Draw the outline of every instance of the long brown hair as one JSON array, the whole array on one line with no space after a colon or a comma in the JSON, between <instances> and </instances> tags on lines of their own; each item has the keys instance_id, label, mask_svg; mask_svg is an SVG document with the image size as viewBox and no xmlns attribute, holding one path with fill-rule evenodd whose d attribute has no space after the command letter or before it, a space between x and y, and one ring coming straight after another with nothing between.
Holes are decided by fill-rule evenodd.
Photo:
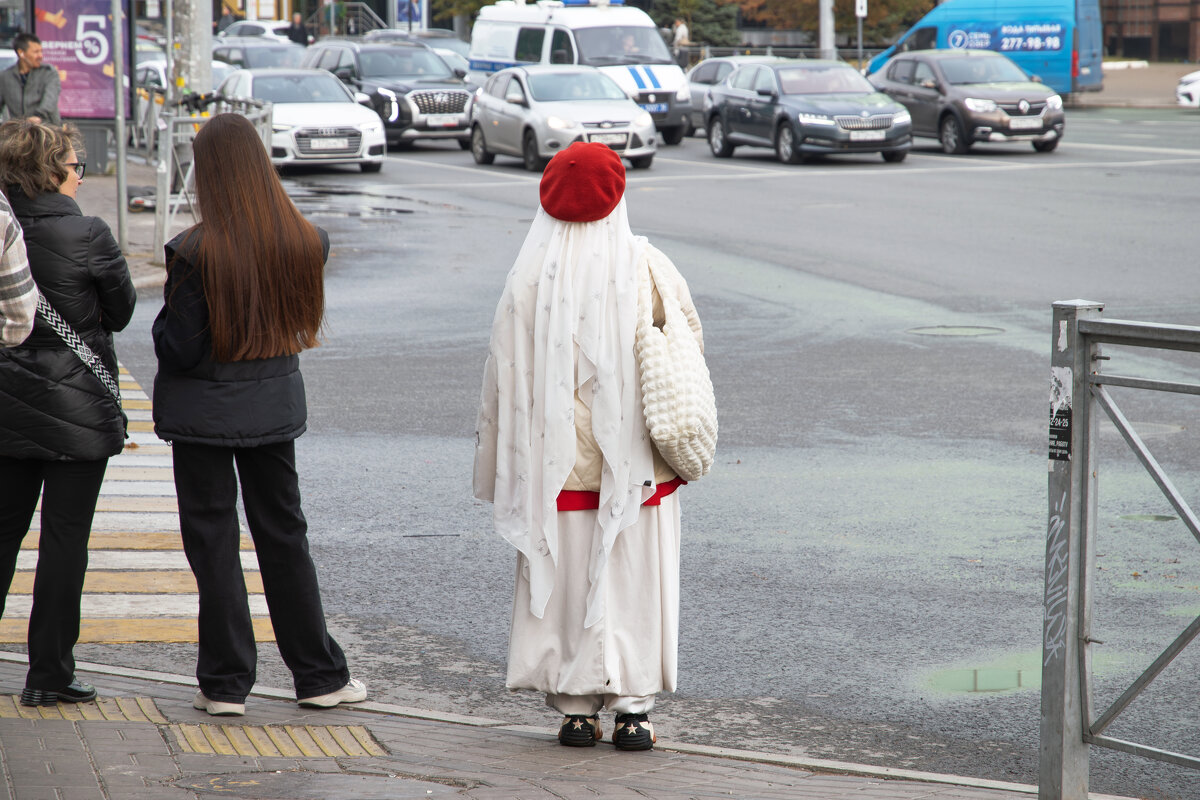
<instances>
[{"instance_id":1,"label":"long brown hair","mask_svg":"<svg viewBox=\"0 0 1200 800\"><path fill-rule=\"evenodd\" d=\"M227 113L211 117L198 132L193 143L197 201L202 220L187 233L186 243L195 245L195 264L200 271L208 307L213 356L217 361L238 361L294 354L318 344L324 315L323 248L317 229L303 218L282 187L255 127L242 115Z\"/></svg>"}]
</instances>

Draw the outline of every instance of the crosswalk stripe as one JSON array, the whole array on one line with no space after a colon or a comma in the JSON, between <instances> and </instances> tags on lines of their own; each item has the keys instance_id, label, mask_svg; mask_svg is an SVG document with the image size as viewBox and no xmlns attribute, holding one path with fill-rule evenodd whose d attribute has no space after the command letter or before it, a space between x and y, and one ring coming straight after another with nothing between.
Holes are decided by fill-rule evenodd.
<instances>
[{"instance_id":1,"label":"crosswalk stripe","mask_svg":"<svg viewBox=\"0 0 1200 800\"><path fill-rule=\"evenodd\" d=\"M129 437L122 453L110 459L95 514L89 544L89 566L84 583L80 643L165 642L197 642L198 597L195 581L182 549L170 447L154 435L150 399L122 365L120 383L129 423ZM17 559L17 569L0 624L0 643L25 643L40 536L36 527L26 536ZM241 534L239 558L242 563L256 638L261 642L274 641L255 552L249 535Z\"/></svg>"}]
</instances>

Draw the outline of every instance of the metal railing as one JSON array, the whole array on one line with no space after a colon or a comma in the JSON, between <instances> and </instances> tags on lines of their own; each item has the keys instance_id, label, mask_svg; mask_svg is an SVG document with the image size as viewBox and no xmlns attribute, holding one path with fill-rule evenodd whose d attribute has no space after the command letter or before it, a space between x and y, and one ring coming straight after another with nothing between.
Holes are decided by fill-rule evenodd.
<instances>
[{"instance_id":1,"label":"metal railing","mask_svg":"<svg viewBox=\"0 0 1200 800\"><path fill-rule=\"evenodd\" d=\"M681 65L686 69L704 59L712 57L737 55L758 56L775 56L789 58L819 59L823 57L820 48L813 46L772 45L754 46L734 46L690 45L679 48ZM859 67L857 47L836 48L835 58ZM864 49L862 66L882 51L880 48Z\"/></svg>"},{"instance_id":2,"label":"metal railing","mask_svg":"<svg viewBox=\"0 0 1200 800\"><path fill-rule=\"evenodd\" d=\"M1091 664L1093 593L1097 505L1098 445L1101 410L1114 426L1194 537L1200 542L1200 521L1115 402L1107 387L1200 395L1200 385L1102 373L1104 344L1163 350L1200 352L1200 328L1102 319L1102 304L1080 300L1054 303L1051 368L1051 397L1049 439L1049 519L1046 543L1039 781L1039 800L1087 800L1090 744L1188 767L1200 769L1200 758L1106 736L1104 731L1200 632L1198 616L1104 712L1098 714L1093 706Z\"/></svg>"},{"instance_id":3,"label":"metal railing","mask_svg":"<svg viewBox=\"0 0 1200 800\"><path fill-rule=\"evenodd\" d=\"M305 22L306 28L314 35L318 37L329 35L360 35L372 30L389 27L366 2L335 2L323 6L317 11L313 12Z\"/></svg>"},{"instance_id":4,"label":"metal railing","mask_svg":"<svg viewBox=\"0 0 1200 800\"><path fill-rule=\"evenodd\" d=\"M154 263L162 264L164 257L163 246L179 212L185 208L195 222L194 203L194 165L191 155L191 146L196 133L211 114L206 110L188 114L165 114L161 110L156 120L156 172L155 229L153 249ZM271 148L272 126L272 107L270 103L246 99L226 99L213 94L208 101L196 106L211 105L214 113L237 113L247 117L255 126L269 154Z\"/></svg>"}]
</instances>

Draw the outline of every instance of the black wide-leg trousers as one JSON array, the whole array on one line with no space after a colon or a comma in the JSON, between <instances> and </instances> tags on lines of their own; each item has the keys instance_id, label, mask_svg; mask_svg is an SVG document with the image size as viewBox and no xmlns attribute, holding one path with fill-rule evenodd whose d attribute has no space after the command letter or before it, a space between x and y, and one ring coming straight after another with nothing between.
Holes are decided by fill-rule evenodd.
<instances>
[{"instance_id":1,"label":"black wide-leg trousers","mask_svg":"<svg viewBox=\"0 0 1200 800\"><path fill-rule=\"evenodd\" d=\"M248 448L230 448L176 442L173 446L173 463L184 549L199 587L199 649L197 676L200 688L211 701L242 703L255 682L257 654L240 554L239 530L236 506L239 480L247 520L254 543L273 629L282 659L292 673L298 699L334 692L349 683L349 673L343 651L327 631L316 571L310 555L296 469L294 441Z\"/></svg>"},{"instance_id":2,"label":"black wide-leg trousers","mask_svg":"<svg viewBox=\"0 0 1200 800\"><path fill-rule=\"evenodd\" d=\"M16 568L19 551L36 509L39 493L42 497L38 558L28 632L29 668L25 685L32 689L61 690L73 682L75 666L73 648L80 635L81 595L88 562L88 545L96 504L108 461L46 461L0 457L0 587L0 611L2 615Z\"/></svg>"}]
</instances>

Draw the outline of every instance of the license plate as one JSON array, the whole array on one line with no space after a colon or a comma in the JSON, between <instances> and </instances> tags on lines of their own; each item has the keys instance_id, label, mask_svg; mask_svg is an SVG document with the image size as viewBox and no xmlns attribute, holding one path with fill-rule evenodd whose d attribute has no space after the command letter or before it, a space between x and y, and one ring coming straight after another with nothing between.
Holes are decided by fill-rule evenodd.
<instances>
[{"instance_id":1,"label":"license plate","mask_svg":"<svg viewBox=\"0 0 1200 800\"><path fill-rule=\"evenodd\" d=\"M599 134L591 134L588 141L608 145L624 145L627 139L627 135L623 133L603 133Z\"/></svg>"},{"instance_id":2,"label":"license plate","mask_svg":"<svg viewBox=\"0 0 1200 800\"><path fill-rule=\"evenodd\" d=\"M850 141L880 141L885 139L885 130L855 130L849 132Z\"/></svg>"},{"instance_id":3,"label":"license plate","mask_svg":"<svg viewBox=\"0 0 1200 800\"><path fill-rule=\"evenodd\" d=\"M667 113L669 109L669 104L665 103L649 103L645 104L639 104L641 108L650 113Z\"/></svg>"},{"instance_id":4,"label":"license plate","mask_svg":"<svg viewBox=\"0 0 1200 800\"><path fill-rule=\"evenodd\" d=\"M459 124L459 116L452 114L435 114L427 116L426 120L428 127L453 127Z\"/></svg>"},{"instance_id":5,"label":"license plate","mask_svg":"<svg viewBox=\"0 0 1200 800\"><path fill-rule=\"evenodd\" d=\"M1039 117L1015 117L1010 119L1009 126L1011 130L1040 130L1043 126L1043 120Z\"/></svg>"},{"instance_id":6,"label":"license plate","mask_svg":"<svg viewBox=\"0 0 1200 800\"><path fill-rule=\"evenodd\" d=\"M316 150L346 149L350 146L348 138L343 137L339 138L315 138L309 141L311 149Z\"/></svg>"}]
</instances>

